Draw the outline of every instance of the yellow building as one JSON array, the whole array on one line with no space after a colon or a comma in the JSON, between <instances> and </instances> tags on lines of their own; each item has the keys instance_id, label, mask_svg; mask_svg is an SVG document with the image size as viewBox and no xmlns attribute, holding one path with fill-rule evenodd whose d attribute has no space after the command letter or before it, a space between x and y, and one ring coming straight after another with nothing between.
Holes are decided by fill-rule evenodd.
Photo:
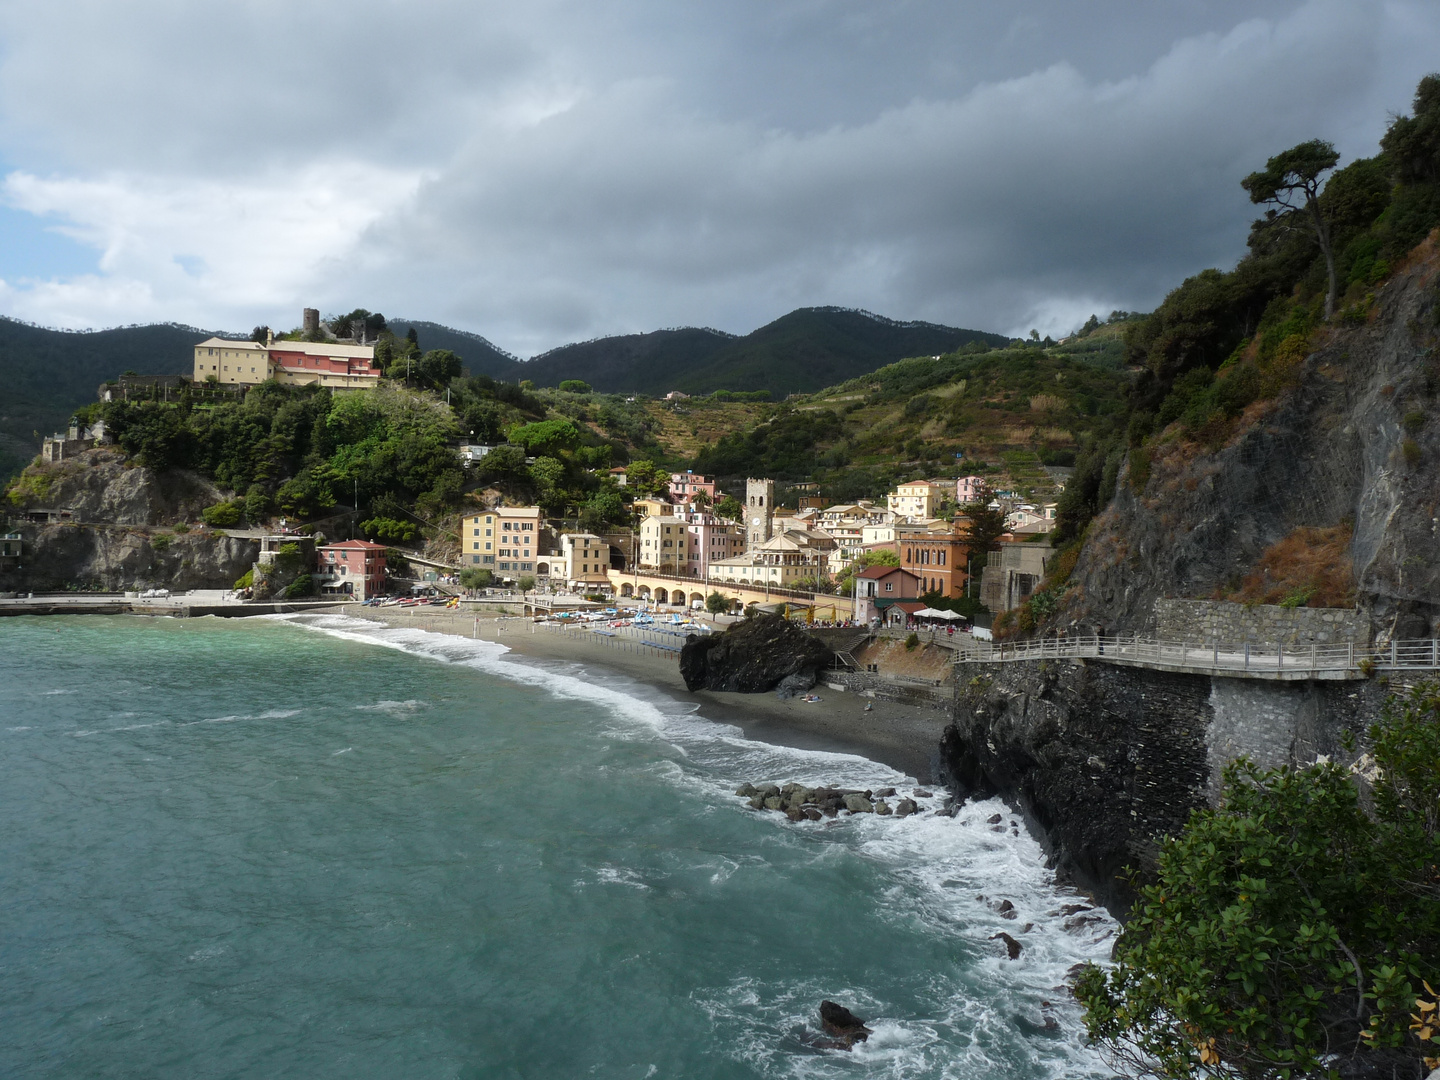
<instances>
[{"instance_id":1,"label":"yellow building","mask_svg":"<svg viewBox=\"0 0 1440 1080\"><path fill-rule=\"evenodd\" d=\"M370 388L378 384L380 372L374 361L374 346L326 342L272 341L268 344L213 337L195 346L193 378L197 384L212 380L222 385L253 386L272 378L283 384L294 385L320 384L337 390Z\"/></svg>"},{"instance_id":2,"label":"yellow building","mask_svg":"<svg viewBox=\"0 0 1440 1080\"><path fill-rule=\"evenodd\" d=\"M938 515L941 501L948 496L951 490L949 486L927 480L901 484L887 497L888 511L895 517L919 520L934 518Z\"/></svg>"},{"instance_id":3,"label":"yellow building","mask_svg":"<svg viewBox=\"0 0 1440 1080\"><path fill-rule=\"evenodd\" d=\"M465 561L471 565L489 569L501 574L536 573L536 559L550 553L545 550L543 518L539 507L502 507L466 515L462 544Z\"/></svg>"},{"instance_id":4,"label":"yellow building","mask_svg":"<svg viewBox=\"0 0 1440 1080\"><path fill-rule=\"evenodd\" d=\"M685 519L668 515L660 516L647 516L640 522L639 533L638 564L642 567L655 569L668 573L682 573L688 551L688 524Z\"/></svg>"}]
</instances>

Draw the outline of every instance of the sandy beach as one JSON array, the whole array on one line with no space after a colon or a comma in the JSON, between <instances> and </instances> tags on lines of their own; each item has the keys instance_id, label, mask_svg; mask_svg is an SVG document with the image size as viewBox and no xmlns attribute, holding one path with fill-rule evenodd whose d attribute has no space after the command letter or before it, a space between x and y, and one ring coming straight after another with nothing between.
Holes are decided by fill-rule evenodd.
<instances>
[{"instance_id":1,"label":"sandy beach","mask_svg":"<svg viewBox=\"0 0 1440 1080\"><path fill-rule=\"evenodd\" d=\"M775 694L743 694L687 690L680 676L677 654L612 640L578 629L552 629L521 618L503 618L438 608L366 608L343 604L332 611L384 624L497 642L538 663L565 662L599 666L649 685L680 701L699 705L699 715L740 727L751 738L778 745L854 753L899 769L930 785L939 781L939 741L950 716L943 711L874 700L821 685L815 690L820 702L778 698Z\"/></svg>"}]
</instances>

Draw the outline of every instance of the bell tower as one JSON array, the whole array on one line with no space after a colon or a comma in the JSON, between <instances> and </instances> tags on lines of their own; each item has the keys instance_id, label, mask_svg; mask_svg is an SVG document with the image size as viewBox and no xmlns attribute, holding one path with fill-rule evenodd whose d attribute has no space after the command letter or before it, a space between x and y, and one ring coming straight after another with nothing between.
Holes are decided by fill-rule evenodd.
<instances>
[{"instance_id":1,"label":"bell tower","mask_svg":"<svg viewBox=\"0 0 1440 1080\"><path fill-rule=\"evenodd\" d=\"M762 479L746 478L746 492L745 519L747 543L747 550L753 550L771 539L773 530L775 483L772 479Z\"/></svg>"}]
</instances>

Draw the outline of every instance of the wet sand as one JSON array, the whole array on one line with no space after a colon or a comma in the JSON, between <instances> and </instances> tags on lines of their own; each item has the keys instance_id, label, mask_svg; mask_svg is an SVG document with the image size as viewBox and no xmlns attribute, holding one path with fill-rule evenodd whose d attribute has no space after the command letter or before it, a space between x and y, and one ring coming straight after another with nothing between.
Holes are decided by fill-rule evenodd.
<instances>
[{"instance_id":1,"label":"wet sand","mask_svg":"<svg viewBox=\"0 0 1440 1080\"><path fill-rule=\"evenodd\" d=\"M365 608L345 604L334 608L335 612L392 626L406 627L502 643L519 656L541 664L558 662L600 666L655 688L677 700L700 706L699 715L740 727L751 738L778 745L853 753L900 769L926 784L939 782L939 739L950 718L947 711L875 700L819 684L814 692L820 702L778 698L775 694L745 694L687 690L679 674L678 655L577 629L551 629L520 618L502 618L437 608Z\"/></svg>"}]
</instances>

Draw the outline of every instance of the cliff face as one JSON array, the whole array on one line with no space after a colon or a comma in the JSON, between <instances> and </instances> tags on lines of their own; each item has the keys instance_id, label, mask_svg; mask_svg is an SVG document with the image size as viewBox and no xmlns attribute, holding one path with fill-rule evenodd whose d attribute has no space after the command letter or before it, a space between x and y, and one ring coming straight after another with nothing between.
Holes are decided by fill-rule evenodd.
<instances>
[{"instance_id":1,"label":"cliff face","mask_svg":"<svg viewBox=\"0 0 1440 1080\"><path fill-rule=\"evenodd\" d=\"M235 538L203 529L181 535L129 527L62 524L22 528L24 555L16 568L0 569L0 591L61 591L75 588L114 592L159 587L174 589L228 589L256 562L259 541Z\"/></svg>"},{"instance_id":2,"label":"cliff face","mask_svg":"<svg viewBox=\"0 0 1440 1080\"><path fill-rule=\"evenodd\" d=\"M201 527L179 534L161 527L198 518L202 509L226 498L217 487L191 473L177 471L160 474L128 462L122 451L100 447L53 465L31 465L11 495L21 506L70 511L74 523L22 526L23 555L17 566L0 568L0 590L45 592L78 588L111 591L136 588L166 587L174 590L228 588L250 568L258 554L258 541L233 538Z\"/></svg>"},{"instance_id":3,"label":"cliff face","mask_svg":"<svg viewBox=\"0 0 1440 1080\"><path fill-rule=\"evenodd\" d=\"M1440 531L1440 423L1435 414L1440 386L1435 272L1440 259L1427 244L1409 268L1399 273L1379 293L1367 325L1331 331L1327 342L1303 362L1297 384L1268 405L1254 406L1246 424L1214 453L1178 440L1162 441L1154 454L1148 480L1138 493L1132 489L1129 467L1123 469L1115 498L1093 524L1062 606L1059 624L1086 629L1153 631L1153 601L1158 597L1207 597L1234 584L1270 547L1302 527L1327 528L1354 521L1350 551L1358 604L1368 613L1379 636L1424 637L1440 632L1440 560L1434 556Z\"/></svg>"},{"instance_id":4,"label":"cliff face","mask_svg":"<svg viewBox=\"0 0 1440 1080\"><path fill-rule=\"evenodd\" d=\"M88 450L73 458L53 465L30 465L21 486L22 505L70 510L75 521L139 526L159 525L198 520L201 510L228 497L212 483L195 474L177 470L158 474L147 468L129 463L123 453L111 447Z\"/></svg>"},{"instance_id":5,"label":"cliff face","mask_svg":"<svg viewBox=\"0 0 1440 1080\"><path fill-rule=\"evenodd\" d=\"M1364 742L1363 732L1378 718L1388 690L1374 682L1271 682L1163 672L1098 663L1053 661L963 666L954 722L942 740L942 757L958 796L999 794L1017 803L1046 841L1054 863L1121 917L1133 898L1123 871L1127 866L1143 874L1153 868L1160 836L1180 832L1192 809L1216 802L1223 766L1243 754L1264 768L1311 764L1320 754L1341 762L1353 759L1341 737L1347 730Z\"/></svg>"}]
</instances>

